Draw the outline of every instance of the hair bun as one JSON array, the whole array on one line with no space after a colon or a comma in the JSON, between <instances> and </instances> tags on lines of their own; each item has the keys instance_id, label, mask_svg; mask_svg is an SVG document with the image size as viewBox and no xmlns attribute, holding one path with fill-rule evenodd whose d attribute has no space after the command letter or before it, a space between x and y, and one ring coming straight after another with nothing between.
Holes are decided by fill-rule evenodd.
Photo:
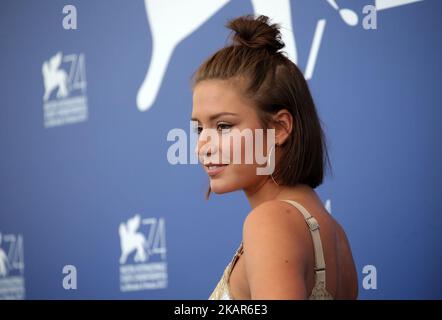
<instances>
[{"instance_id":1,"label":"hair bun","mask_svg":"<svg viewBox=\"0 0 442 320\"><path fill-rule=\"evenodd\" d=\"M227 23L226 27L230 29L235 33L232 40L234 45L242 45L254 49L259 49L264 48L273 53L275 53L284 47L284 44L281 39L281 34L279 30L280 26L279 24L269 24L269 18L264 15L260 15L255 19L253 15L246 15L231 20Z\"/></svg>"}]
</instances>

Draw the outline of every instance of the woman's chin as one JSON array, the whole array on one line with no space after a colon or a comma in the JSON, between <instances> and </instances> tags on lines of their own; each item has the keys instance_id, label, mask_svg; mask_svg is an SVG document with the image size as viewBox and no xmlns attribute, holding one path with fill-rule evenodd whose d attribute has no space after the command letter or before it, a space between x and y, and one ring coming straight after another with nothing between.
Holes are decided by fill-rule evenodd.
<instances>
[{"instance_id":1,"label":"woman's chin","mask_svg":"<svg viewBox=\"0 0 442 320\"><path fill-rule=\"evenodd\" d=\"M211 181L210 185L211 191L217 194L221 194L234 191L236 190L233 186L229 185L225 185L227 184L220 182L222 181Z\"/></svg>"}]
</instances>

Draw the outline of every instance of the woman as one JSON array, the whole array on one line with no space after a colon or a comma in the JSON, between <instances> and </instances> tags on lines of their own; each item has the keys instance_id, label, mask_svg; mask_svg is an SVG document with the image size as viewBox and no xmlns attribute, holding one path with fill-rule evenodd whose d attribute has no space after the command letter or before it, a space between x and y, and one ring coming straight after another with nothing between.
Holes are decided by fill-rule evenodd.
<instances>
[{"instance_id":1,"label":"woman","mask_svg":"<svg viewBox=\"0 0 442 320\"><path fill-rule=\"evenodd\" d=\"M244 190L252 209L243 222L243 240L211 295L210 299L356 299L358 291L357 276L350 246L342 227L329 215L314 189L322 183L325 165L328 159L323 132L308 86L300 70L279 50L284 47L278 25L269 23L268 17L248 15L231 20L227 26L234 33L232 44L219 50L202 64L193 76L193 102L192 119L198 123L198 138L197 151L199 159L209 176L210 184L206 198L213 192L219 194L239 190ZM234 129L238 131L264 129L264 134L268 139L270 131L274 133L274 145L269 149L269 140L262 151L266 150L267 165L274 160L274 171L267 175L257 174L258 162L244 163L243 157L251 154L244 144L238 148L227 143ZM234 152L241 152L240 163L231 161ZM205 131L217 131L218 139L209 138ZM258 142L255 135L252 142Z\"/></svg>"}]
</instances>

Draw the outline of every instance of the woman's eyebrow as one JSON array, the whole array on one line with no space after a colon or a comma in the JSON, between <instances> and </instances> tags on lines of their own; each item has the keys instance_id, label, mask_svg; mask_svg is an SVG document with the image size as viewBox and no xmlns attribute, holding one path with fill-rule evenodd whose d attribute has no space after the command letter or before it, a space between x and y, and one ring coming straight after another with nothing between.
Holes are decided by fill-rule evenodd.
<instances>
[{"instance_id":1,"label":"woman's eyebrow","mask_svg":"<svg viewBox=\"0 0 442 320\"><path fill-rule=\"evenodd\" d=\"M217 118L223 115L237 115L236 113L226 112L219 112L221 113L214 114L209 117L209 121L212 121ZM193 121L200 121L197 118L193 117L190 119Z\"/></svg>"}]
</instances>

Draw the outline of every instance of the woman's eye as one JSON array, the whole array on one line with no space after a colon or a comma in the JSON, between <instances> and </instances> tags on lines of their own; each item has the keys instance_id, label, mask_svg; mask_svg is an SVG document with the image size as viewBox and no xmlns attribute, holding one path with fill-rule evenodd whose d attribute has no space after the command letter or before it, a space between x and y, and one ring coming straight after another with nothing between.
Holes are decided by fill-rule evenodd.
<instances>
[{"instance_id":1,"label":"woman's eye","mask_svg":"<svg viewBox=\"0 0 442 320\"><path fill-rule=\"evenodd\" d=\"M217 128L218 131L230 129L233 126L229 124L219 124L218 123ZM196 131L197 135L200 135L203 129L202 127L197 127L195 131Z\"/></svg>"},{"instance_id":2,"label":"woman's eye","mask_svg":"<svg viewBox=\"0 0 442 320\"><path fill-rule=\"evenodd\" d=\"M231 128L233 126L229 124L221 123L222 124L218 124L217 129L220 130L226 130Z\"/></svg>"}]
</instances>

